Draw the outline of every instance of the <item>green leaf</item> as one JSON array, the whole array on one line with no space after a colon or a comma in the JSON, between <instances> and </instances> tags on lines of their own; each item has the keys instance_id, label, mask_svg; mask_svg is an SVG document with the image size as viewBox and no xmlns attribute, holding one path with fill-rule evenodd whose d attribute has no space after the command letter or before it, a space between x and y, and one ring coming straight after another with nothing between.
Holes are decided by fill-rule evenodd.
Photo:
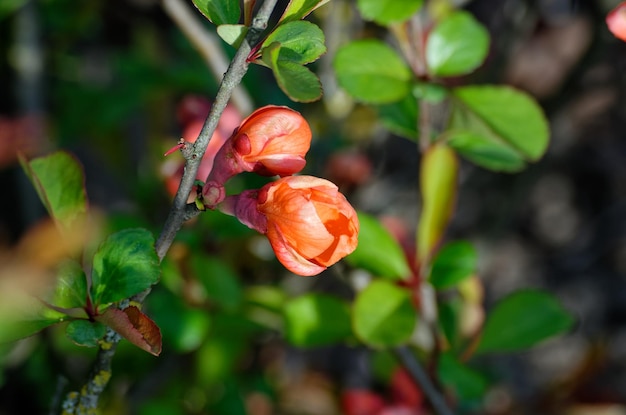
<instances>
[{"instance_id":1,"label":"green leaf","mask_svg":"<svg viewBox=\"0 0 626 415\"><path fill-rule=\"evenodd\" d=\"M280 20L281 24L292 21L297 20L301 20L314 10L331 0L290 0Z\"/></svg>"},{"instance_id":2,"label":"green leaf","mask_svg":"<svg viewBox=\"0 0 626 415\"><path fill-rule=\"evenodd\" d=\"M302 65L288 60L280 59L281 47L280 43L275 43L263 49L263 60L272 70L280 88L288 97L294 101L301 102L311 102L320 98L322 94L321 84L319 78L311 71Z\"/></svg>"},{"instance_id":3,"label":"green leaf","mask_svg":"<svg viewBox=\"0 0 626 415\"><path fill-rule=\"evenodd\" d=\"M247 26L239 24L226 24L217 26L217 33L226 43L235 48L239 48L239 47L245 38L248 30Z\"/></svg>"},{"instance_id":4,"label":"green leaf","mask_svg":"<svg viewBox=\"0 0 626 415\"><path fill-rule=\"evenodd\" d=\"M384 126L390 131L395 134L416 141L419 134L417 127L418 121L418 102L413 94L409 94L399 101L389 104L379 106L378 110L380 118Z\"/></svg>"},{"instance_id":5,"label":"green leaf","mask_svg":"<svg viewBox=\"0 0 626 415\"><path fill-rule=\"evenodd\" d=\"M94 347L98 346L99 340L102 339L106 331L106 326L98 322L91 322L87 320L76 320L69 323L66 328L66 334L71 341L80 346L90 347Z\"/></svg>"},{"instance_id":6,"label":"green leaf","mask_svg":"<svg viewBox=\"0 0 626 415\"><path fill-rule=\"evenodd\" d=\"M0 278L0 283L5 282L0 291L0 343L6 343L15 341L32 335L47 327L64 321L68 316L45 306L43 302L38 298L20 287L15 287L16 282L10 280L6 278ZM7 277L6 274L1 277Z\"/></svg>"},{"instance_id":7,"label":"green leaf","mask_svg":"<svg viewBox=\"0 0 626 415\"><path fill-rule=\"evenodd\" d=\"M448 138L447 143L466 159L478 165L493 171L510 172L516 172L522 170L526 165L524 158L521 154L510 146L502 142L492 138L490 134L480 135L470 131L461 131L453 130L448 132Z\"/></svg>"},{"instance_id":8,"label":"green leaf","mask_svg":"<svg viewBox=\"0 0 626 415\"><path fill-rule=\"evenodd\" d=\"M158 281L160 273L159 261L154 248L154 239L151 233L144 229L137 228L120 231L108 237L99 247L93 258L91 296L95 305L113 303L130 297L143 291Z\"/></svg>"},{"instance_id":9,"label":"green leaf","mask_svg":"<svg viewBox=\"0 0 626 415\"><path fill-rule=\"evenodd\" d=\"M65 316L60 315L56 318L48 318L44 317L38 318L27 318L23 320L18 319L8 320L0 311L0 318L2 318L2 323L0 326L0 344L12 342L31 336L52 325L57 324L63 321Z\"/></svg>"},{"instance_id":10,"label":"green leaf","mask_svg":"<svg viewBox=\"0 0 626 415\"><path fill-rule=\"evenodd\" d=\"M378 40L369 39L355 41L342 46L337 52L333 63L340 86L356 99L365 102L377 104L384 104L398 101L405 97L410 91L411 71L396 51L383 42Z\"/></svg>"},{"instance_id":11,"label":"green leaf","mask_svg":"<svg viewBox=\"0 0 626 415\"><path fill-rule=\"evenodd\" d=\"M84 186L84 178L82 168L76 159L66 152L60 151L43 157L36 158L30 161L20 159L22 166L35 188L41 200L51 217L66 230L72 227L76 220L82 219L87 209L86 196Z\"/></svg>"},{"instance_id":12,"label":"green leaf","mask_svg":"<svg viewBox=\"0 0 626 415\"><path fill-rule=\"evenodd\" d=\"M52 302L54 306L65 308L85 308L87 300L87 280L81 265L77 262L73 260L66 260L60 266L58 272L58 278L54 298Z\"/></svg>"},{"instance_id":13,"label":"green leaf","mask_svg":"<svg viewBox=\"0 0 626 415\"><path fill-rule=\"evenodd\" d=\"M497 303L487 318L480 342L477 349L477 353L514 351L528 348L548 338L564 332L570 329L574 323L574 319L559 303L556 298L547 292L536 290L523 290L514 293Z\"/></svg>"},{"instance_id":14,"label":"green leaf","mask_svg":"<svg viewBox=\"0 0 626 415\"><path fill-rule=\"evenodd\" d=\"M486 29L469 13L462 11L456 11L440 21L430 33L426 43L426 61L431 73L440 76L455 76L469 73L481 65L487 54L489 46L489 35Z\"/></svg>"},{"instance_id":15,"label":"green leaf","mask_svg":"<svg viewBox=\"0 0 626 415\"><path fill-rule=\"evenodd\" d=\"M310 293L289 301L284 307L285 329L285 336L290 343L298 347L312 347L332 344L343 341L351 335L351 324L349 307L345 302L329 295Z\"/></svg>"},{"instance_id":16,"label":"green leaf","mask_svg":"<svg viewBox=\"0 0 626 415\"><path fill-rule=\"evenodd\" d=\"M422 7L423 0L405 0L401 1L393 0L358 0L357 5L359 11L365 20L372 21L384 26L388 26L392 23L399 23L407 20Z\"/></svg>"},{"instance_id":17,"label":"green leaf","mask_svg":"<svg viewBox=\"0 0 626 415\"><path fill-rule=\"evenodd\" d=\"M419 100L424 100L427 102L437 104L443 102L443 100L447 98L449 94L447 88L441 85L428 82L416 82L412 90L413 95Z\"/></svg>"},{"instance_id":18,"label":"green leaf","mask_svg":"<svg viewBox=\"0 0 626 415\"><path fill-rule=\"evenodd\" d=\"M385 277L396 280L407 279L411 276L411 271L408 265L406 257L403 250L400 245L393 237L380 223L375 217L359 212L358 217L360 225L359 238L359 243L356 249L353 253L345 258L352 266L365 269L374 275L380 277Z\"/></svg>"},{"instance_id":19,"label":"green leaf","mask_svg":"<svg viewBox=\"0 0 626 415\"><path fill-rule=\"evenodd\" d=\"M502 86L468 86L454 89L452 94L458 101L460 113L455 117L453 128L465 121L464 128L482 135L486 128L502 142L507 144L522 155L527 160L536 161L544 154L547 148L549 136L549 127L543 112L536 102L527 94L510 87ZM476 119L466 120L469 116ZM483 125L475 128L476 124Z\"/></svg>"},{"instance_id":20,"label":"green leaf","mask_svg":"<svg viewBox=\"0 0 626 415\"><path fill-rule=\"evenodd\" d=\"M145 307L149 312L155 323L160 328L163 338L167 345L177 352L182 353L187 353L198 349L206 339L211 327L211 318L209 313L199 308L192 308L188 306L182 301L180 296L175 295L168 291L155 288L147 298Z\"/></svg>"},{"instance_id":21,"label":"green leaf","mask_svg":"<svg viewBox=\"0 0 626 415\"><path fill-rule=\"evenodd\" d=\"M226 310L231 311L236 310L242 302L243 296L243 292L236 273L231 267L221 260L217 258L204 255L194 255L191 262L194 273L204 288L210 300Z\"/></svg>"},{"instance_id":22,"label":"green leaf","mask_svg":"<svg viewBox=\"0 0 626 415\"><path fill-rule=\"evenodd\" d=\"M437 144L430 147L423 155L420 168L420 187L422 199L422 208L420 214L418 228L418 259L423 263L427 260L443 237L454 207L456 196L458 169L458 160L454 152L448 146Z\"/></svg>"},{"instance_id":23,"label":"green leaf","mask_svg":"<svg viewBox=\"0 0 626 415\"><path fill-rule=\"evenodd\" d=\"M486 392L489 385L484 376L480 373L468 367L460 362L450 353L443 353L440 357L438 363L437 371L439 379L447 386L453 389L457 398L462 401L475 400L483 397Z\"/></svg>"},{"instance_id":24,"label":"green leaf","mask_svg":"<svg viewBox=\"0 0 626 415\"><path fill-rule=\"evenodd\" d=\"M463 280L476 272L477 264L477 254L472 244L466 241L452 242L444 246L438 253L433 262L430 277L430 282L435 288L440 290L454 286Z\"/></svg>"},{"instance_id":25,"label":"green leaf","mask_svg":"<svg viewBox=\"0 0 626 415\"><path fill-rule=\"evenodd\" d=\"M285 291L277 287L266 285L256 285L254 286L247 286L245 294L246 300L251 304L255 305L274 312L282 312L286 299L286 295Z\"/></svg>"},{"instance_id":26,"label":"green leaf","mask_svg":"<svg viewBox=\"0 0 626 415\"><path fill-rule=\"evenodd\" d=\"M444 335L452 350L455 350L459 342L459 314L462 309L462 303L459 297L454 297L452 298L446 298L438 302L438 315L439 325Z\"/></svg>"},{"instance_id":27,"label":"green leaf","mask_svg":"<svg viewBox=\"0 0 626 415\"><path fill-rule=\"evenodd\" d=\"M194 4L201 13L209 20L216 25L231 24L238 24L241 12L239 0L193 0Z\"/></svg>"},{"instance_id":28,"label":"green leaf","mask_svg":"<svg viewBox=\"0 0 626 415\"><path fill-rule=\"evenodd\" d=\"M273 330L282 330L284 325L283 308L287 300L285 292L278 287L262 285L247 287L245 294L246 301L245 314L250 320Z\"/></svg>"},{"instance_id":29,"label":"green leaf","mask_svg":"<svg viewBox=\"0 0 626 415\"><path fill-rule=\"evenodd\" d=\"M25 4L27 3L27 0L5 0L0 3L0 19L4 18L15 12Z\"/></svg>"},{"instance_id":30,"label":"green leaf","mask_svg":"<svg viewBox=\"0 0 626 415\"><path fill-rule=\"evenodd\" d=\"M278 61L289 61L294 63L303 64L311 63L318 59L326 50L324 34L319 27L312 23L305 21L294 21L279 26L267 37L263 44L263 48L268 47L275 43L279 43L280 45L278 56Z\"/></svg>"},{"instance_id":31,"label":"green leaf","mask_svg":"<svg viewBox=\"0 0 626 415\"><path fill-rule=\"evenodd\" d=\"M381 348L401 345L408 342L415 328L417 320L411 299L409 291L384 280L375 280L369 286L359 293L354 303L352 318L353 329L358 338L369 346Z\"/></svg>"}]
</instances>

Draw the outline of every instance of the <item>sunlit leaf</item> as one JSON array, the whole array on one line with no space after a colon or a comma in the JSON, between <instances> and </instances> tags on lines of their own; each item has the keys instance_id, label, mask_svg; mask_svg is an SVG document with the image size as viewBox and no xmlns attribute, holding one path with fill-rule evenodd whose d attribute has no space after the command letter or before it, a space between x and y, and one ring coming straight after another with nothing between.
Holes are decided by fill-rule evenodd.
<instances>
[{"instance_id":1,"label":"sunlit leaf","mask_svg":"<svg viewBox=\"0 0 626 415\"><path fill-rule=\"evenodd\" d=\"M435 26L433 30L429 33L426 45L426 61L431 73L440 76L455 76L469 73L481 65L487 55L489 44L489 35L486 29L469 13L462 11L457 11L447 16Z\"/></svg>"},{"instance_id":2,"label":"sunlit leaf","mask_svg":"<svg viewBox=\"0 0 626 415\"><path fill-rule=\"evenodd\" d=\"M502 142L507 144L529 161L536 161L544 154L547 148L549 136L549 127L543 112L539 106L530 96L525 93L507 86L469 86L453 89L453 95L457 100L459 114L455 118L453 127L474 132L482 135L486 129Z\"/></svg>"},{"instance_id":3,"label":"sunlit leaf","mask_svg":"<svg viewBox=\"0 0 626 415\"><path fill-rule=\"evenodd\" d=\"M478 165L493 171L512 172L516 172L522 170L526 165L525 160L521 153L517 151L509 145L492 137L493 135L487 132L481 135L471 131L453 130L448 133L449 138L447 143L466 159Z\"/></svg>"},{"instance_id":4,"label":"sunlit leaf","mask_svg":"<svg viewBox=\"0 0 626 415\"><path fill-rule=\"evenodd\" d=\"M401 345L407 343L413 332L417 321L415 309L412 304L409 291L385 280L376 280L358 294L353 306L352 322L354 331L358 338L366 344L373 347L389 347Z\"/></svg>"},{"instance_id":5,"label":"sunlit leaf","mask_svg":"<svg viewBox=\"0 0 626 415\"><path fill-rule=\"evenodd\" d=\"M443 236L453 210L456 196L458 169L458 160L452 149L445 145L437 144L430 147L423 155L420 168L420 187L422 198L422 205L418 227L418 259L423 262L427 260Z\"/></svg>"},{"instance_id":6,"label":"sunlit leaf","mask_svg":"<svg viewBox=\"0 0 626 415\"><path fill-rule=\"evenodd\" d=\"M354 41L343 46L338 50L333 63L340 86L359 101L378 104L385 104L401 100L410 92L411 71L396 51L382 41L371 39Z\"/></svg>"},{"instance_id":7,"label":"sunlit leaf","mask_svg":"<svg viewBox=\"0 0 626 415\"><path fill-rule=\"evenodd\" d=\"M128 298L143 291L158 281L160 274L159 260L155 251L153 234L144 229L137 228L123 230L108 237L99 247L93 258L92 283L91 290L92 299L95 305L112 303Z\"/></svg>"},{"instance_id":8,"label":"sunlit leaf","mask_svg":"<svg viewBox=\"0 0 626 415\"><path fill-rule=\"evenodd\" d=\"M394 23L402 22L407 20L422 7L423 0L405 0L401 1L393 0L357 0L357 6L359 11L365 20L373 21L384 26Z\"/></svg>"},{"instance_id":9,"label":"sunlit leaf","mask_svg":"<svg viewBox=\"0 0 626 415\"><path fill-rule=\"evenodd\" d=\"M497 303L488 315L479 345L476 353L516 351L528 348L546 339L565 332L571 328L574 323L573 317L565 310L554 296L547 292L536 290L525 290L515 292Z\"/></svg>"},{"instance_id":10,"label":"sunlit leaf","mask_svg":"<svg viewBox=\"0 0 626 415\"><path fill-rule=\"evenodd\" d=\"M84 177L82 168L76 159L66 152L58 151L47 156L41 157L28 161L20 159L22 166L35 188L41 200L52 218L66 230L70 229L76 220L82 219L87 209L86 196L84 186Z\"/></svg>"},{"instance_id":11,"label":"sunlit leaf","mask_svg":"<svg viewBox=\"0 0 626 415\"><path fill-rule=\"evenodd\" d=\"M302 19L314 10L331 0L290 0L283 14L280 19L280 22L283 23Z\"/></svg>"},{"instance_id":12,"label":"sunlit leaf","mask_svg":"<svg viewBox=\"0 0 626 415\"><path fill-rule=\"evenodd\" d=\"M300 64L305 64L316 61L326 50L324 34L318 26L312 23L305 21L295 21L281 25L270 34L263 43L263 47L267 47L275 43L279 43L280 47L278 57L279 61L288 61Z\"/></svg>"},{"instance_id":13,"label":"sunlit leaf","mask_svg":"<svg viewBox=\"0 0 626 415\"><path fill-rule=\"evenodd\" d=\"M238 24L241 13L240 4L239 0L192 0L194 4L203 15L209 20L216 25L233 24Z\"/></svg>"},{"instance_id":14,"label":"sunlit leaf","mask_svg":"<svg viewBox=\"0 0 626 415\"><path fill-rule=\"evenodd\" d=\"M319 99L322 94L322 90L320 80L316 75L303 65L287 60L280 59L281 49L281 45L277 42L263 49L263 60L272 70L280 88L288 97L294 101L301 102L311 102Z\"/></svg>"},{"instance_id":15,"label":"sunlit leaf","mask_svg":"<svg viewBox=\"0 0 626 415\"><path fill-rule=\"evenodd\" d=\"M444 246L438 253L433 261L430 278L431 284L437 289L443 289L454 286L464 279L476 272L478 258L476 251L470 242L464 241L455 241Z\"/></svg>"},{"instance_id":16,"label":"sunlit leaf","mask_svg":"<svg viewBox=\"0 0 626 415\"><path fill-rule=\"evenodd\" d=\"M359 238L359 243L356 249L353 253L345 258L352 266L364 269L379 277L387 277L393 279L407 279L411 276L411 271L408 265L406 257L400 245L380 223L378 219L370 215L359 212L358 215L360 225Z\"/></svg>"},{"instance_id":17,"label":"sunlit leaf","mask_svg":"<svg viewBox=\"0 0 626 415\"><path fill-rule=\"evenodd\" d=\"M350 311L348 305L343 301L329 295L310 293L289 301L284 307L285 329L285 336L290 343L299 347L311 347L332 344L344 340L351 335Z\"/></svg>"},{"instance_id":18,"label":"sunlit leaf","mask_svg":"<svg viewBox=\"0 0 626 415\"><path fill-rule=\"evenodd\" d=\"M225 24L217 26L217 33L226 43L235 48L239 48L239 47L245 38L249 27L243 25L237 24Z\"/></svg>"},{"instance_id":19,"label":"sunlit leaf","mask_svg":"<svg viewBox=\"0 0 626 415\"><path fill-rule=\"evenodd\" d=\"M86 306L87 296L87 282L85 274L80 264L73 260L67 260L60 265L58 272L58 278L54 297L53 301L53 305L64 308L82 308Z\"/></svg>"}]
</instances>

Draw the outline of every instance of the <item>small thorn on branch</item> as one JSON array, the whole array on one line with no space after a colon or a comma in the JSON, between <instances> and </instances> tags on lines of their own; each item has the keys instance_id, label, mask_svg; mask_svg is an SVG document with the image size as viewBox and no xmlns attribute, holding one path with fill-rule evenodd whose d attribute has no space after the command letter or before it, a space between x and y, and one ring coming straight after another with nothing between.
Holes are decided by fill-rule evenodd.
<instances>
[{"instance_id":1,"label":"small thorn on branch","mask_svg":"<svg viewBox=\"0 0 626 415\"><path fill-rule=\"evenodd\" d=\"M165 157L179 150L185 149L187 144L185 140L182 138L181 138L176 145L164 153L164 155Z\"/></svg>"}]
</instances>

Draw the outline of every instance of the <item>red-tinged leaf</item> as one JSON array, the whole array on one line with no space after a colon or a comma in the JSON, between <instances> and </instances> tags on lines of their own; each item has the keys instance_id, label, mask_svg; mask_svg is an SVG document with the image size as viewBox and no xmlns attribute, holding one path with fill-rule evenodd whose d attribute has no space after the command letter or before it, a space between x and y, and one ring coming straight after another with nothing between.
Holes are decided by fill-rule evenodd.
<instances>
[{"instance_id":1,"label":"red-tinged leaf","mask_svg":"<svg viewBox=\"0 0 626 415\"><path fill-rule=\"evenodd\" d=\"M350 389L343 392L341 398L342 413L349 415L377 415L384 409L385 403L381 396L371 391L364 389Z\"/></svg>"},{"instance_id":2,"label":"red-tinged leaf","mask_svg":"<svg viewBox=\"0 0 626 415\"><path fill-rule=\"evenodd\" d=\"M94 319L109 326L129 341L138 347L156 356L159 355L162 349L162 340L160 330L156 324L135 306L130 306L122 311L113 307L109 308L103 313Z\"/></svg>"},{"instance_id":3,"label":"red-tinged leaf","mask_svg":"<svg viewBox=\"0 0 626 415\"><path fill-rule=\"evenodd\" d=\"M435 248L442 238L452 212L455 203L458 169L458 160L454 152L450 147L438 144L431 147L426 151L422 159L420 174L420 188L422 196L422 210L420 214L418 234L418 255L420 262L427 261Z\"/></svg>"}]
</instances>

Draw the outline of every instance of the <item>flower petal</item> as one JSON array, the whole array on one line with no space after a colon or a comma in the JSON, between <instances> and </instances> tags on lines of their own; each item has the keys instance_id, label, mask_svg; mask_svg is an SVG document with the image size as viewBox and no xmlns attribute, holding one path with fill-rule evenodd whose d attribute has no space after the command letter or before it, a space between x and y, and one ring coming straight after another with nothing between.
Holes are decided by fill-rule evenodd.
<instances>
[{"instance_id":1,"label":"flower petal","mask_svg":"<svg viewBox=\"0 0 626 415\"><path fill-rule=\"evenodd\" d=\"M299 254L298 251L293 248L285 238L279 227L274 224L268 226L267 237L278 259L287 269L296 274L303 276L313 276L319 274L327 268L317 264Z\"/></svg>"}]
</instances>

